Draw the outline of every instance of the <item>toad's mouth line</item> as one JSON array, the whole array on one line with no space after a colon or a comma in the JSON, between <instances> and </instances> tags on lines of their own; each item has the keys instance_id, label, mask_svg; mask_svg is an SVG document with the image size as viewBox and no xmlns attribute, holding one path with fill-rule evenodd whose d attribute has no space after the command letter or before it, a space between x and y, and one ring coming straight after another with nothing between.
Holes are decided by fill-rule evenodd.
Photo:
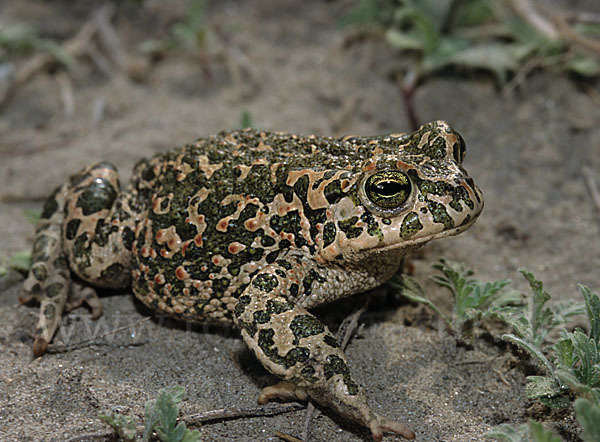
<instances>
[{"instance_id":1,"label":"toad's mouth line","mask_svg":"<svg viewBox=\"0 0 600 442\"><path fill-rule=\"evenodd\" d=\"M418 238L411 240L407 240L400 243L386 246L372 251L375 254L385 253L400 248L408 248L415 247L427 242L437 239L443 238L460 234L470 228L478 217L474 217L467 223L451 229L442 231L434 234Z\"/></svg>"}]
</instances>

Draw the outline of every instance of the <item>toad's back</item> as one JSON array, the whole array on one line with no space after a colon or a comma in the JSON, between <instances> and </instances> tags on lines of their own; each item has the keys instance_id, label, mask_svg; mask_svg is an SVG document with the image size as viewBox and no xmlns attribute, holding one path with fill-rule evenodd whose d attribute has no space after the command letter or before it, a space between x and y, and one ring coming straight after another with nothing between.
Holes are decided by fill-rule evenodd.
<instances>
[{"instance_id":1,"label":"toad's back","mask_svg":"<svg viewBox=\"0 0 600 442\"><path fill-rule=\"evenodd\" d=\"M192 320L230 320L236 300L259 268L274 261L288 249L302 249L307 257L316 257L329 206L343 197L342 186L348 186L350 177L359 171L365 161L385 149L391 153L394 148L391 137L365 141L360 138L339 139L246 130L220 134L158 156L137 168L139 195L150 209L138 229L134 271L134 289L138 297L151 307Z\"/></svg>"}]
</instances>

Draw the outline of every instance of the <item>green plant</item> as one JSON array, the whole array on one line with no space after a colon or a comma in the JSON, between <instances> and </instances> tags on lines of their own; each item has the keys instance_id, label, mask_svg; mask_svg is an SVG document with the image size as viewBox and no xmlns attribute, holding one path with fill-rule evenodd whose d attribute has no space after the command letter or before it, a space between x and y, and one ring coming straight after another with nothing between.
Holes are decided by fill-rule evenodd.
<instances>
[{"instance_id":1,"label":"green plant","mask_svg":"<svg viewBox=\"0 0 600 442\"><path fill-rule=\"evenodd\" d=\"M135 441L137 430L136 425L133 419L129 416L117 413L106 413L108 414L101 413L98 418L115 430L121 439L126 442L131 442Z\"/></svg>"},{"instance_id":2,"label":"green plant","mask_svg":"<svg viewBox=\"0 0 600 442\"><path fill-rule=\"evenodd\" d=\"M403 289L403 295L415 302L421 303L428 306L441 316L453 332L462 338L472 339L475 325L483 319L496 317L516 305L522 305L524 296L513 290L502 291L511 282L507 280L502 280L484 283L471 277L473 272L459 264L442 259L432 266L443 274L430 277L434 282L450 291L453 297L453 311L450 317L441 312L430 300L425 297L423 290L413 279L405 275L395 279L390 283Z\"/></svg>"},{"instance_id":3,"label":"green plant","mask_svg":"<svg viewBox=\"0 0 600 442\"><path fill-rule=\"evenodd\" d=\"M48 52L60 63L68 67L72 66L75 62L74 58L70 56L58 42L52 39L41 37L36 28L30 25L22 24L7 26L0 26L0 60L5 60L17 57L17 56L33 52Z\"/></svg>"},{"instance_id":4,"label":"green plant","mask_svg":"<svg viewBox=\"0 0 600 442\"><path fill-rule=\"evenodd\" d=\"M205 48L209 35L208 29L206 23L206 4L205 0L193 0L182 20L175 23L169 28L169 32L167 37L160 39L144 41L139 48L143 52L156 52L169 51L178 48L183 48L191 52L202 50Z\"/></svg>"},{"instance_id":5,"label":"green plant","mask_svg":"<svg viewBox=\"0 0 600 442\"><path fill-rule=\"evenodd\" d=\"M161 389L158 393L156 399L148 401L145 406L144 427L142 438L144 442L148 442L154 431L163 442L193 442L200 441L200 434L198 430L191 430L187 429L185 423L181 422L177 423L177 418L179 411L179 405L185 393L185 388L180 386ZM117 413L115 414L110 413L108 414L101 414L99 418L114 429L123 440L128 441L136 440L137 426L131 417Z\"/></svg>"},{"instance_id":6,"label":"green plant","mask_svg":"<svg viewBox=\"0 0 600 442\"><path fill-rule=\"evenodd\" d=\"M523 442L527 441L540 442L562 442L562 439L549 430L544 428L542 424L532 420L527 423L523 424L516 428L508 424L503 424L495 427L486 434L486 438L492 438L498 440L513 442Z\"/></svg>"},{"instance_id":7,"label":"green plant","mask_svg":"<svg viewBox=\"0 0 600 442\"><path fill-rule=\"evenodd\" d=\"M598 296L582 285L578 286L584 298L591 336L580 330L568 332L564 329L560 329L560 339L550 347L547 341L548 334L559 325L566 323L570 317L585 312L581 306L572 302L556 305L552 308L545 306L551 297L543 288L542 284L530 272L520 270L530 284L533 294L529 318L524 315L512 315L505 319L515 333L503 334L503 339L515 345L529 354L541 367L547 375L528 377L527 394L531 399L540 399L543 403L553 406L566 406L571 404L567 394L569 390L582 392L600 387L600 359L596 334L600 325L600 302Z\"/></svg>"},{"instance_id":8,"label":"green plant","mask_svg":"<svg viewBox=\"0 0 600 442\"><path fill-rule=\"evenodd\" d=\"M252 127L252 116L250 112L251 111L245 110L241 113L240 122L240 127L243 129Z\"/></svg>"},{"instance_id":9,"label":"green plant","mask_svg":"<svg viewBox=\"0 0 600 442\"><path fill-rule=\"evenodd\" d=\"M573 71L583 76L594 77L600 75L600 62L558 32L553 35L543 32L518 15L503 2L488 0L399 0L395 2L379 0L362 0L342 20L342 24L361 25L377 23L384 28L386 39L391 46L413 56L411 81L416 83L420 78L449 67L487 70L493 73L500 83L505 83L509 74L518 71L527 61L536 59L535 66L552 67ZM599 37L600 28L597 24L581 23L572 27L572 32L581 37Z\"/></svg>"},{"instance_id":10,"label":"green plant","mask_svg":"<svg viewBox=\"0 0 600 442\"><path fill-rule=\"evenodd\" d=\"M449 289L453 296L454 304L452 318L445 315L429 300L425 297L422 289L413 279L405 276L393 278L393 285L403 287L403 294L412 300L429 306L441 316L451 328L461 336L472 336L472 330L477 321L488 319L500 320L510 327L514 333L505 333L501 338L521 349L535 361L543 371L544 375L528 376L526 390L528 397L553 407L574 407L575 415L583 430L582 438L586 441L600 441L600 297L582 284L578 286L584 300L584 306L574 301L550 305L551 296L544 288L543 283L530 272L524 269L519 270L530 286L531 294L527 303L522 303L523 295L511 290L502 291L510 281L504 280L486 283L470 278L473 272L458 264L440 260L434 267L443 274L430 278L439 285ZM560 438L537 422L531 421L516 428L507 423L496 427L485 436L495 439L510 441L558 442ZM578 329L570 332L563 327L573 316L586 313L588 322L588 332ZM560 337L553 343L550 337L557 332Z\"/></svg>"},{"instance_id":11,"label":"green plant","mask_svg":"<svg viewBox=\"0 0 600 442\"><path fill-rule=\"evenodd\" d=\"M181 386L166 388L159 391L156 399L146 403L145 410L145 421L143 437L143 441L148 441L154 430L163 442L191 442L200 440L200 434L198 430L189 431L183 422L177 423L177 416L179 412L179 405L185 392L185 388Z\"/></svg>"},{"instance_id":12,"label":"green plant","mask_svg":"<svg viewBox=\"0 0 600 442\"><path fill-rule=\"evenodd\" d=\"M4 276L8 273L8 269L11 268L20 272L26 272L30 269L31 265L31 251L21 251L15 253L8 258L4 257L0 257L0 276Z\"/></svg>"}]
</instances>

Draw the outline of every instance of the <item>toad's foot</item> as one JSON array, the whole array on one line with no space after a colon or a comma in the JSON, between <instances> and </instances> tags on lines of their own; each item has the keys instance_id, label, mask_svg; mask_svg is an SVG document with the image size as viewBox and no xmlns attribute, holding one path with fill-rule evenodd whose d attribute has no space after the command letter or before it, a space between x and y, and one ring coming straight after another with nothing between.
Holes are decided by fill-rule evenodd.
<instances>
[{"instance_id":1,"label":"toad's foot","mask_svg":"<svg viewBox=\"0 0 600 442\"><path fill-rule=\"evenodd\" d=\"M271 386L266 387L262 389L257 401L261 405L267 404L270 401L277 399L287 402L296 400L305 401L308 399L308 395L305 389L298 386L290 382L283 381Z\"/></svg>"},{"instance_id":2,"label":"toad's foot","mask_svg":"<svg viewBox=\"0 0 600 442\"><path fill-rule=\"evenodd\" d=\"M55 281L49 281L48 287L42 291L37 283L26 283L19 297L19 303L24 304L35 302L40 303L40 312L38 321L35 331L33 350L34 358L44 354L51 340L59 326L62 316L62 312L68 312L86 304L91 310L93 319L99 318L103 313L102 305L94 289L78 283L71 284L70 280L57 273L55 279L60 278Z\"/></svg>"},{"instance_id":3,"label":"toad's foot","mask_svg":"<svg viewBox=\"0 0 600 442\"><path fill-rule=\"evenodd\" d=\"M298 400L301 401L306 401L309 396L306 390L292 383L283 381L273 385L263 388L258 398L258 404L263 405L273 400L280 400L286 402ZM407 439L411 440L415 438L415 433L409 427L402 423L391 420L377 414L373 414L369 421L364 423L371 431L374 440L378 441L382 440L384 430L385 431L398 434Z\"/></svg>"},{"instance_id":4,"label":"toad's foot","mask_svg":"<svg viewBox=\"0 0 600 442\"><path fill-rule=\"evenodd\" d=\"M103 315L103 307L95 289L93 288L74 281L65 306L65 311L68 312L85 305L91 310L92 319L97 319Z\"/></svg>"}]
</instances>

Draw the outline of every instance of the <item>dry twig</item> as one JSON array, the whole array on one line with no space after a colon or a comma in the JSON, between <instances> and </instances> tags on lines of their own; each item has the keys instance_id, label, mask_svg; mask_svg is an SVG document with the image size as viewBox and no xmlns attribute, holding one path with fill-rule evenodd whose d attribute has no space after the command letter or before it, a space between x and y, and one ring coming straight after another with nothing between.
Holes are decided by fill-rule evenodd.
<instances>
[{"instance_id":1,"label":"dry twig","mask_svg":"<svg viewBox=\"0 0 600 442\"><path fill-rule=\"evenodd\" d=\"M60 344L53 344L48 347L47 353L64 353L75 350L81 348L93 345L100 345L104 342L98 342L98 340L117 333L121 331L127 330L139 325L151 319L151 317L145 317L134 323L125 325L108 331L100 335L93 338L88 339L72 344L68 345Z\"/></svg>"},{"instance_id":2,"label":"dry twig","mask_svg":"<svg viewBox=\"0 0 600 442\"><path fill-rule=\"evenodd\" d=\"M300 439L282 432L278 431L277 431L273 434L277 437L287 442L303 442L302 439Z\"/></svg>"},{"instance_id":3,"label":"dry twig","mask_svg":"<svg viewBox=\"0 0 600 442\"><path fill-rule=\"evenodd\" d=\"M300 410L306 407L302 404L298 403L290 403L284 404L275 403L267 405L249 408L225 408L212 410L204 412L191 414L180 418L187 425L194 425L200 423L230 419L254 417L262 417L273 416Z\"/></svg>"},{"instance_id":4,"label":"dry twig","mask_svg":"<svg viewBox=\"0 0 600 442\"><path fill-rule=\"evenodd\" d=\"M16 91L25 84L38 73L46 69L57 61L55 56L49 53L38 53L18 69L13 78L11 86L7 88L5 94L0 97L0 108L6 105L14 95ZM91 21L87 21L75 36L63 44L63 51L71 57L75 57L82 54L97 31L97 25Z\"/></svg>"}]
</instances>

